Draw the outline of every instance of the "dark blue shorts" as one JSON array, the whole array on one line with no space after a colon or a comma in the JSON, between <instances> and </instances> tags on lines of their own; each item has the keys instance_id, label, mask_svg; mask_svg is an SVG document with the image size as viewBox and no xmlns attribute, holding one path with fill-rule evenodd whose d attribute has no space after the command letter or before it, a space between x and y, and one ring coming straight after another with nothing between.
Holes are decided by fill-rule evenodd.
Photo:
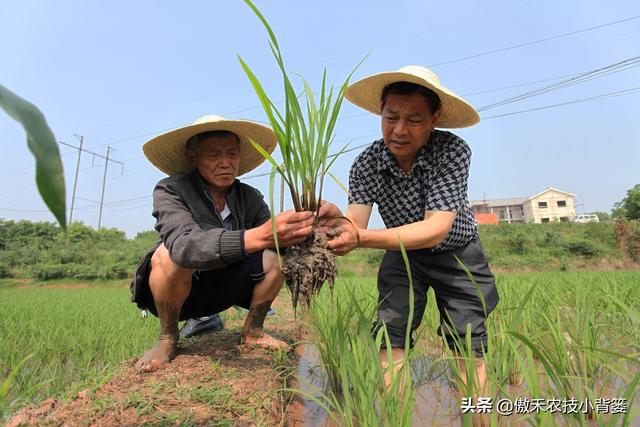
<instances>
[{"instance_id":1,"label":"dark blue shorts","mask_svg":"<svg viewBox=\"0 0 640 427\"><path fill-rule=\"evenodd\" d=\"M488 315L497 305L499 298L495 283L495 279L489 268L488 263L479 239L475 239L464 246L450 251L435 253L425 249L407 251L411 269L414 291L414 316L412 321L410 346L413 346L413 334L421 322L427 302L427 292L431 286L434 290L438 309L440 313L440 323L439 334L445 338L450 348L454 349L456 335L465 340L467 324L470 325L472 349L478 357L486 350L486 336L485 321ZM382 323L386 324L392 347L404 348L409 312L409 283L406 268L400 251L386 251L378 273L378 285L379 297L378 320L374 325L372 332L376 333ZM484 307L475 287L465 271L459 264L454 255L458 257L473 276L484 299Z\"/></svg>"},{"instance_id":2,"label":"dark blue shorts","mask_svg":"<svg viewBox=\"0 0 640 427\"><path fill-rule=\"evenodd\" d=\"M263 267L263 251L259 251L252 254L245 260L220 269L201 271L197 271L193 274L191 290L181 309L179 320L183 320L211 315L225 310L235 305L249 309L255 284L264 279L265 275ZM136 303L138 308L147 310L157 316L157 311L149 285L149 277L151 270L151 258L155 249L144 256L137 269L133 280L130 286L132 302Z\"/></svg>"}]
</instances>

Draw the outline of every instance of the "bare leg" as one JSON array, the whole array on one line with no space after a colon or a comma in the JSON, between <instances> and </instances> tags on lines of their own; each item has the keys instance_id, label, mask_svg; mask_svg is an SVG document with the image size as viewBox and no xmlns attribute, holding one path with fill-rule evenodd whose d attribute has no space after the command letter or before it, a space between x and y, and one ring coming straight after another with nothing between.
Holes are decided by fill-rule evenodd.
<instances>
[{"instance_id":1,"label":"bare leg","mask_svg":"<svg viewBox=\"0 0 640 427\"><path fill-rule=\"evenodd\" d=\"M391 348L393 363L393 368L388 370L389 362L387 353L387 349L381 349L379 355L381 365L384 370L387 370L384 375L384 379L387 390L390 390L392 378L395 378L399 373L403 367L405 354L404 348ZM406 381L404 374L403 373L400 386L400 390L404 393Z\"/></svg>"},{"instance_id":2,"label":"bare leg","mask_svg":"<svg viewBox=\"0 0 640 427\"><path fill-rule=\"evenodd\" d=\"M277 255L274 251L268 250L263 250L263 268L266 274L264 279L257 284L254 288L249 312L246 318L242 331L242 339L244 343L268 348L289 350L289 346L283 341L277 339L265 333L263 329L263 324L267 313L273 301L278 294L284 282L284 276L279 265Z\"/></svg>"},{"instance_id":3,"label":"bare leg","mask_svg":"<svg viewBox=\"0 0 640 427\"><path fill-rule=\"evenodd\" d=\"M475 358L473 361L474 365L473 392L473 396L462 396L462 390L460 390L460 398L465 397L471 397L477 404L478 397L490 397L489 390L487 383L487 369L483 358ZM472 417L472 423L474 427L480 427L489 426L490 422L488 414L474 414ZM456 357L462 381L466 386L468 383L467 373L465 359L456 354Z\"/></svg>"},{"instance_id":4,"label":"bare leg","mask_svg":"<svg viewBox=\"0 0 640 427\"><path fill-rule=\"evenodd\" d=\"M151 260L152 266L149 281L150 287L158 313L161 329L158 342L137 361L135 368L140 372L147 372L155 370L164 363L168 362L175 357L179 337L178 332L178 320L181 308L191 289L191 279L193 270L180 267L172 261L166 248L163 244L156 250Z\"/></svg>"},{"instance_id":5,"label":"bare leg","mask_svg":"<svg viewBox=\"0 0 640 427\"><path fill-rule=\"evenodd\" d=\"M487 392L488 392L487 385L487 369L483 358L476 358L474 361L474 393L479 393L475 397L479 396L488 397ZM468 382L466 367L464 358L457 356L457 361L463 383L467 386Z\"/></svg>"}]
</instances>

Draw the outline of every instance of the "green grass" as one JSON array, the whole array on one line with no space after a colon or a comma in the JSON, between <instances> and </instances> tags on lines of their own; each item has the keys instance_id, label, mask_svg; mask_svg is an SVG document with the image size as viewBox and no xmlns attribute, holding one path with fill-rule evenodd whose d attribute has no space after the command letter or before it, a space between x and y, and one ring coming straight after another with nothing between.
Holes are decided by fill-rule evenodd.
<instances>
[{"instance_id":1,"label":"green grass","mask_svg":"<svg viewBox=\"0 0 640 427\"><path fill-rule=\"evenodd\" d=\"M129 301L129 294L127 289L100 286L92 288L65 289L25 288L0 288L0 337L0 378L6 378L9 371L28 355L32 355L14 379L13 384L4 400L6 412L28 403L37 403L52 395L66 395L103 381L125 360L140 355L159 333L157 319L141 319L139 312Z\"/></svg>"}]
</instances>

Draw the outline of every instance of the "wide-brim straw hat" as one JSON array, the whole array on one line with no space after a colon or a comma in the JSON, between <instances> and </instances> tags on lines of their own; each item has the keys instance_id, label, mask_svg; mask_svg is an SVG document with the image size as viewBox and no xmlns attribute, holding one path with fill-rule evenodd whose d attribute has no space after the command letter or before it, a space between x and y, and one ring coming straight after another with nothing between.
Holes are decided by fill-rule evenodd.
<instances>
[{"instance_id":1,"label":"wide-brim straw hat","mask_svg":"<svg viewBox=\"0 0 640 427\"><path fill-rule=\"evenodd\" d=\"M347 88L345 95L347 99L356 105L375 114L381 115L381 95L385 87L391 83L404 81L420 85L432 90L441 98L441 115L435 126L441 128L459 128L468 127L476 124L480 121L480 117L472 105L456 94L442 85L437 75L426 67L411 65L403 67L396 71L377 73L364 78L354 83Z\"/></svg>"},{"instance_id":2,"label":"wide-brim straw hat","mask_svg":"<svg viewBox=\"0 0 640 427\"><path fill-rule=\"evenodd\" d=\"M194 167L188 159L186 153L186 144L189 139L198 134L211 131L227 131L232 132L238 136L240 141L240 160L238 176L242 175L254 169L262 163L265 159L253 146L249 141L250 139L259 144L269 153L275 149L277 142L274 132L268 127L261 124L246 120L231 120L215 115L209 115L198 118L193 124L169 131L150 140L143 145L143 151L148 160L161 171L169 175L181 172L186 173L193 171Z\"/></svg>"}]
</instances>

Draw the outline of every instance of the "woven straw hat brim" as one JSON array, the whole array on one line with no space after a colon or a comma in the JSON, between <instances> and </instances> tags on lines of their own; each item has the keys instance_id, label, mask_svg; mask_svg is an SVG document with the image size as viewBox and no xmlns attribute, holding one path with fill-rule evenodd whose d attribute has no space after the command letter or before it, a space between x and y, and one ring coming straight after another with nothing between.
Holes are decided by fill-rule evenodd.
<instances>
[{"instance_id":1,"label":"woven straw hat brim","mask_svg":"<svg viewBox=\"0 0 640 427\"><path fill-rule=\"evenodd\" d=\"M380 99L384 87L395 82L406 81L426 87L437 93L441 101L441 115L435 126L441 128L460 128L472 126L480 122L480 118L473 106L455 93L440 85L438 81L418 73L403 71L410 68L427 70L422 67L411 66L396 71L379 73L364 78L356 82L347 88L345 96L350 102L364 109L377 115L381 115L381 106Z\"/></svg>"},{"instance_id":2,"label":"woven straw hat brim","mask_svg":"<svg viewBox=\"0 0 640 427\"><path fill-rule=\"evenodd\" d=\"M150 140L143 145L143 151L148 160L161 171L169 175L181 172L186 173L193 171L194 167L187 158L185 149L187 141L192 137L203 132L222 130L233 132L240 138L240 160L238 176L242 175L254 169L266 160L252 145L249 141L250 139L259 144L269 153L273 152L277 144L276 137L271 129L261 124L245 120L229 120L216 116L206 116L199 119L193 124L173 130L158 136Z\"/></svg>"}]
</instances>

